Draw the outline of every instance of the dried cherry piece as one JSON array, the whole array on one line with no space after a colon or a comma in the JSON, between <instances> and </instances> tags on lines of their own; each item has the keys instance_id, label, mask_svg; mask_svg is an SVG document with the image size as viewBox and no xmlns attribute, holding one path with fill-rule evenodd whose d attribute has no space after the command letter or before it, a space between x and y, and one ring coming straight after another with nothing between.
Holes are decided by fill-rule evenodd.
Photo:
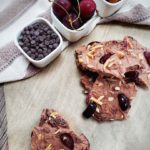
<instances>
[{"instance_id":1,"label":"dried cherry piece","mask_svg":"<svg viewBox=\"0 0 150 150\"><path fill-rule=\"evenodd\" d=\"M104 64L107 60L108 59L113 55L112 53L108 53L104 55L100 58L99 62L102 64Z\"/></svg>"},{"instance_id":2,"label":"dried cherry piece","mask_svg":"<svg viewBox=\"0 0 150 150\"><path fill-rule=\"evenodd\" d=\"M150 52L146 51L145 50L144 55L146 60L149 66L150 66Z\"/></svg>"},{"instance_id":3,"label":"dried cherry piece","mask_svg":"<svg viewBox=\"0 0 150 150\"><path fill-rule=\"evenodd\" d=\"M130 106L129 98L125 95L125 94L122 93L118 94L118 97L119 105L122 111L126 111Z\"/></svg>"},{"instance_id":4,"label":"dried cherry piece","mask_svg":"<svg viewBox=\"0 0 150 150\"><path fill-rule=\"evenodd\" d=\"M125 75L125 79L127 83L134 82L138 81L139 72L137 71L129 71L124 74Z\"/></svg>"},{"instance_id":5,"label":"dried cherry piece","mask_svg":"<svg viewBox=\"0 0 150 150\"><path fill-rule=\"evenodd\" d=\"M89 104L83 113L83 115L85 118L89 118L93 115L96 110L97 105L95 105L97 104L93 102Z\"/></svg>"},{"instance_id":6,"label":"dried cherry piece","mask_svg":"<svg viewBox=\"0 0 150 150\"><path fill-rule=\"evenodd\" d=\"M63 144L71 150L75 149L74 148L74 143L73 139L70 134L66 133L64 133L60 135L60 138Z\"/></svg>"}]
</instances>

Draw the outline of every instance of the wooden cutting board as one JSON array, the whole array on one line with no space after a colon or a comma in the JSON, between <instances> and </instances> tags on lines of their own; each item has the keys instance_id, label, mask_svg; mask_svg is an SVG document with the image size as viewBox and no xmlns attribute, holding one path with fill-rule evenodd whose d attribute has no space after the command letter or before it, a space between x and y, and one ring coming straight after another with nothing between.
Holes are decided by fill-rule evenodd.
<instances>
[{"instance_id":1,"label":"wooden cutting board","mask_svg":"<svg viewBox=\"0 0 150 150\"><path fill-rule=\"evenodd\" d=\"M7 111L8 127L9 144L10 150L30 150L30 136L32 128L38 123L42 109L46 107L55 109L61 113L70 123L72 127L75 131L79 133L81 132L85 134L89 140L91 145L91 150L149 150L150 144L149 140L150 134L150 91L146 91L139 89L136 97L133 103L129 119L125 121L115 122L102 123L98 123L94 120L90 119L88 120L84 120L81 115L86 106L85 101L85 95L82 93L83 89L81 86L79 81L80 75L75 63L74 50L79 46L95 40L103 41L108 40L115 39L122 40L124 36L129 35L135 38L145 46L150 47L150 28L145 26L132 26L122 25L111 24L107 25L101 25L97 26L95 30L88 36L71 45L52 63L39 74L29 79L9 84L5 84L5 90Z\"/></svg>"}]
</instances>

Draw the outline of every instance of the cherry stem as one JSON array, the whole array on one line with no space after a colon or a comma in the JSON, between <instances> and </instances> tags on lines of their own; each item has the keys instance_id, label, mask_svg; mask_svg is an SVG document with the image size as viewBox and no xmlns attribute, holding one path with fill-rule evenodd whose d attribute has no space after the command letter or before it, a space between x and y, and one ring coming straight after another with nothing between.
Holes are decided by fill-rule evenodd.
<instances>
[{"instance_id":1,"label":"cherry stem","mask_svg":"<svg viewBox=\"0 0 150 150\"><path fill-rule=\"evenodd\" d=\"M65 8L56 2L52 0L47 0L50 2L54 3L63 9L67 15L68 15L70 24L73 30L78 30L74 28L73 25L74 22L78 20L76 19L80 19L81 21L80 15L80 11L79 0L77 0L79 12L77 18L72 21L72 20L69 14ZM74 7L74 9L75 9L75 8Z\"/></svg>"}]
</instances>

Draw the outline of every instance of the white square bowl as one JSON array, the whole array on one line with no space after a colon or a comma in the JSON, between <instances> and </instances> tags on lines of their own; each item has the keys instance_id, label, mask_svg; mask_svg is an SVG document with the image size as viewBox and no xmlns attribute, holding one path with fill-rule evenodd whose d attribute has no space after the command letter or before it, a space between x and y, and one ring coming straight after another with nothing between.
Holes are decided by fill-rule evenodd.
<instances>
[{"instance_id":1,"label":"white square bowl","mask_svg":"<svg viewBox=\"0 0 150 150\"><path fill-rule=\"evenodd\" d=\"M111 3L106 1L107 0L95 0L97 8L98 14L99 16L103 17L107 17L112 15L118 10L119 10L126 0L121 0L115 3Z\"/></svg>"},{"instance_id":2,"label":"white square bowl","mask_svg":"<svg viewBox=\"0 0 150 150\"><path fill-rule=\"evenodd\" d=\"M68 41L73 42L77 41L81 38L89 34L93 29L99 21L99 19L96 14L96 12L91 19L90 19L85 23L80 28L76 30L72 30L68 28L64 25L61 22L56 16L53 12L53 10L51 7L51 13L53 24L56 28Z\"/></svg>"},{"instance_id":3,"label":"white square bowl","mask_svg":"<svg viewBox=\"0 0 150 150\"><path fill-rule=\"evenodd\" d=\"M40 17L35 19L34 20L25 26L22 30L18 32L15 39L15 43L18 48L25 57L34 65L40 68L45 67L47 65L57 57L62 51L62 47L63 41L61 36L58 32L49 22L49 21L43 18ZM55 49L49 54L47 56L40 60L35 60L33 59L29 56L24 51L21 47L18 42L18 39L21 33L24 29L24 28L33 24L37 22L43 22L47 24L58 36L60 40L60 43L56 49Z\"/></svg>"}]
</instances>

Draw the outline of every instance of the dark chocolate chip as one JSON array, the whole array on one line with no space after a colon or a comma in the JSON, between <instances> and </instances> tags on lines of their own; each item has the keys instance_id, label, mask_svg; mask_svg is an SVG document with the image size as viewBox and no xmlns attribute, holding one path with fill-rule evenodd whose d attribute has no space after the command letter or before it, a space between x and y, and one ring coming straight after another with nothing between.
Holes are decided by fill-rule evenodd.
<instances>
[{"instance_id":1,"label":"dark chocolate chip","mask_svg":"<svg viewBox=\"0 0 150 150\"><path fill-rule=\"evenodd\" d=\"M60 42L60 38L58 37L57 36L56 42L59 43Z\"/></svg>"},{"instance_id":2,"label":"dark chocolate chip","mask_svg":"<svg viewBox=\"0 0 150 150\"><path fill-rule=\"evenodd\" d=\"M56 42L54 45L53 43L53 49L56 49L58 45Z\"/></svg>"},{"instance_id":3,"label":"dark chocolate chip","mask_svg":"<svg viewBox=\"0 0 150 150\"><path fill-rule=\"evenodd\" d=\"M49 45L49 41L45 41L45 45Z\"/></svg>"},{"instance_id":4,"label":"dark chocolate chip","mask_svg":"<svg viewBox=\"0 0 150 150\"><path fill-rule=\"evenodd\" d=\"M36 43L35 40L32 40L31 43L33 45Z\"/></svg>"},{"instance_id":5,"label":"dark chocolate chip","mask_svg":"<svg viewBox=\"0 0 150 150\"><path fill-rule=\"evenodd\" d=\"M41 54L43 53L43 50L42 49L38 49L38 53Z\"/></svg>"},{"instance_id":6,"label":"dark chocolate chip","mask_svg":"<svg viewBox=\"0 0 150 150\"><path fill-rule=\"evenodd\" d=\"M24 45L23 42L19 41L19 45L22 46Z\"/></svg>"},{"instance_id":7,"label":"dark chocolate chip","mask_svg":"<svg viewBox=\"0 0 150 150\"><path fill-rule=\"evenodd\" d=\"M35 54L32 54L29 56L33 59L35 59Z\"/></svg>"},{"instance_id":8,"label":"dark chocolate chip","mask_svg":"<svg viewBox=\"0 0 150 150\"><path fill-rule=\"evenodd\" d=\"M75 149L74 148L74 143L73 139L70 134L66 133L64 133L60 135L60 138L62 142L65 146L71 150Z\"/></svg>"},{"instance_id":9,"label":"dark chocolate chip","mask_svg":"<svg viewBox=\"0 0 150 150\"><path fill-rule=\"evenodd\" d=\"M31 48L31 52L34 53L36 52L36 49Z\"/></svg>"},{"instance_id":10,"label":"dark chocolate chip","mask_svg":"<svg viewBox=\"0 0 150 150\"><path fill-rule=\"evenodd\" d=\"M35 34L37 37L39 35L39 31L36 31Z\"/></svg>"},{"instance_id":11,"label":"dark chocolate chip","mask_svg":"<svg viewBox=\"0 0 150 150\"><path fill-rule=\"evenodd\" d=\"M56 33L52 33L51 36L53 38L57 38L57 34Z\"/></svg>"},{"instance_id":12,"label":"dark chocolate chip","mask_svg":"<svg viewBox=\"0 0 150 150\"><path fill-rule=\"evenodd\" d=\"M23 47L23 49L24 51L28 51L30 49L27 47Z\"/></svg>"},{"instance_id":13,"label":"dark chocolate chip","mask_svg":"<svg viewBox=\"0 0 150 150\"><path fill-rule=\"evenodd\" d=\"M51 45L49 45L49 48L52 49L54 47Z\"/></svg>"},{"instance_id":14,"label":"dark chocolate chip","mask_svg":"<svg viewBox=\"0 0 150 150\"><path fill-rule=\"evenodd\" d=\"M31 51L27 51L27 53L30 57L31 53L32 55Z\"/></svg>"},{"instance_id":15,"label":"dark chocolate chip","mask_svg":"<svg viewBox=\"0 0 150 150\"><path fill-rule=\"evenodd\" d=\"M118 97L119 105L122 111L126 111L129 107L130 109L130 104L129 99L125 94L121 93L117 95L119 96Z\"/></svg>"},{"instance_id":16,"label":"dark chocolate chip","mask_svg":"<svg viewBox=\"0 0 150 150\"><path fill-rule=\"evenodd\" d=\"M83 115L85 118L89 118L95 113L97 105L95 105L97 104L93 102L91 103L90 103L83 113Z\"/></svg>"},{"instance_id":17,"label":"dark chocolate chip","mask_svg":"<svg viewBox=\"0 0 150 150\"><path fill-rule=\"evenodd\" d=\"M25 33L26 33L27 35L31 33L27 30Z\"/></svg>"},{"instance_id":18,"label":"dark chocolate chip","mask_svg":"<svg viewBox=\"0 0 150 150\"><path fill-rule=\"evenodd\" d=\"M40 59L44 58L44 55L43 54L39 54L38 58Z\"/></svg>"}]
</instances>

